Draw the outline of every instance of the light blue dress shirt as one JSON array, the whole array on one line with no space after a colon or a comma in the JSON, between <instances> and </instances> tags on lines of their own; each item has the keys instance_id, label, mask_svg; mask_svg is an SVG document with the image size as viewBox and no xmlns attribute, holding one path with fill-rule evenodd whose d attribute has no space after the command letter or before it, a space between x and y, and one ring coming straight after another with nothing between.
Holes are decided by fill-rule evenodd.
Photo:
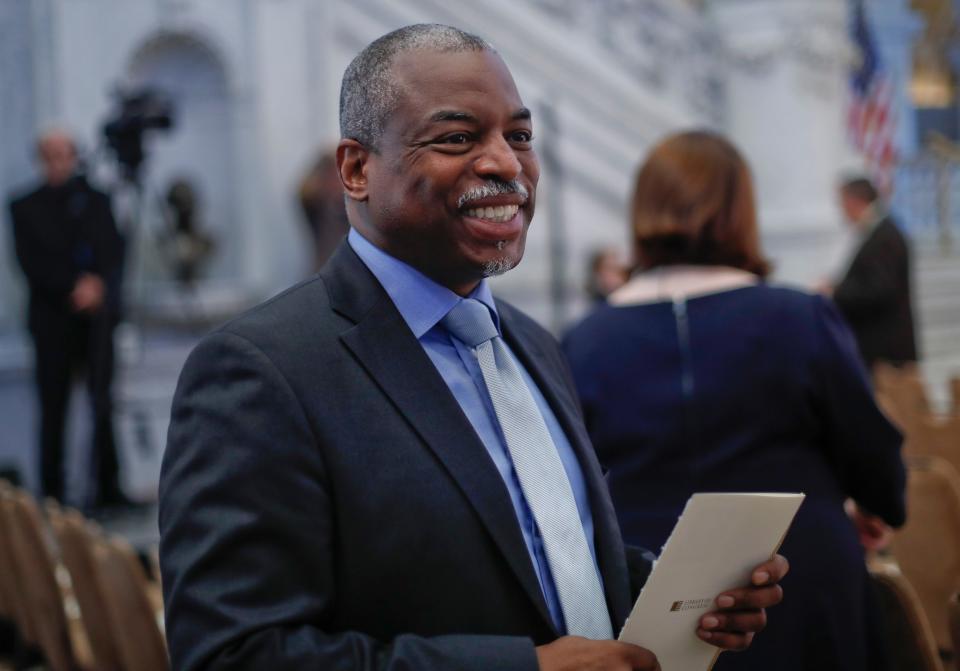
<instances>
[{"instance_id":1,"label":"light blue dress shirt","mask_svg":"<svg viewBox=\"0 0 960 671\"><path fill-rule=\"evenodd\" d=\"M475 355L472 350L450 334L439 322L462 299L457 294L433 281L412 267L377 248L352 228L348 236L349 244L382 285L448 386L484 445L506 485L531 559L553 621L562 634L566 631L563 615L539 531L524 496ZM573 491L581 521L596 568L593 521L585 482L578 460L550 406L520 361L513 356L540 410L564 466ZM495 302L485 280L469 295L489 308L498 331L500 327Z\"/></svg>"}]
</instances>

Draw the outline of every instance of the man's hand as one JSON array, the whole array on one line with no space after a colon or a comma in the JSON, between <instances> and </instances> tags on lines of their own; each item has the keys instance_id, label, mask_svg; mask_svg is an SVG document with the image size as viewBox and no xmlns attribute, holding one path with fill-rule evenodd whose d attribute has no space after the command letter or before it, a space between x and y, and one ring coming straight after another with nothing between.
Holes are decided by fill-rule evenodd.
<instances>
[{"instance_id":1,"label":"man's hand","mask_svg":"<svg viewBox=\"0 0 960 671\"><path fill-rule=\"evenodd\" d=\"M540 671L660 671L660 666L654 654L644 648L616 641L597 641L574 636L566 636L547 644L536 648Z\"/></svg>"},{"instance_id":2,"label":"man's hand","mask_svg":"<svg viewBox=\"0 0 960 671\"><path fill-rule=\"evenodd\" d=\"M88 273L84 273L78 278L70 295L71 305L76 312L93 312L97 310L102 306L104 298L105 290L104 284L99 276Z\"/></svg>"},{"instance_id":3,"label":"man's hand","mask_svg":"<svg viewBox=\"0 0 960 671\"><path fill-rule=\"evenodd\" d=\"M832 298L835 288L830 280L823 278L814 283L812 287L812 291Z\"/></svg>"},{"instance_id":4,"label":"man's hand","mask_svg":"<svg viewBox=\"0 0 960 671\"><path fill-rule=\"evenodd\" d=\"M783 556L777 554L773 559L757 567L752 573L750 586L725 592L716 599L718 610L708 613L701 618L697 635L703 640L724 650L742 650L749 647L756 632L762 631L766 624L766 616L765 609L781 602L783 597L783 590L778 584L789 570L789 564Z\"/></svg>"},{"instance_id":5,"label":"man's hand","mask_svg":"<svg viewBox=\"0 0 960 671\"><path fill-rule=\"evenodd\" d=\"M878 551L888 546L893 537L893 529L879 517L865 512L849 498L845 504L845 510L856 528L862 545L867 551Z\"/></svg>"}]
</instances>

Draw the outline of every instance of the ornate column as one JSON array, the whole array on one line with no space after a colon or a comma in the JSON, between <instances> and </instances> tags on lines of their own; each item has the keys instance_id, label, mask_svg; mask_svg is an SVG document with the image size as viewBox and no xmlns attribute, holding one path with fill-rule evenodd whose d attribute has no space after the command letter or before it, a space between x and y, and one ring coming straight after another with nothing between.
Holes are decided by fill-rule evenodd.
<instances>
[{"instance_id":1,"label":"ornate column","mask_svg":"<svg viewBox=\"0 0 960 671\"><path fill-rule=\"evenodd\" d=\"M776 263L776 279L806 285L829 273L843 255L843 232L834 189L839 175L851 166L846 131L846 114L849 63L853 55L847 31L848 7L846 0L781 0L775 3L750 0L714 0L708 8L724 47L728 64L726 129L732 139L742 149L754 172L765 249Z\"/></svg>"}]
</instances>

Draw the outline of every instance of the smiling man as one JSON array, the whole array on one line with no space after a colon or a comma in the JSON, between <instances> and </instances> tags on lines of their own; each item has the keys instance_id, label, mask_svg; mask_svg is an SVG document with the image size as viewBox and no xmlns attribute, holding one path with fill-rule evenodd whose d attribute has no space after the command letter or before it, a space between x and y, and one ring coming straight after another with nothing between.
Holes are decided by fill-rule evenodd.
<instances>
[{"instance_id":1,"label":"smiling man","mask_svg":"<svg viewBox=\"0 0 960 671\"><path fill-rule=\"evenodd\" d=\"M176 394L161 481L161 557L171 658L176 669L544 669L657 669L655 652L612 641L649 566L643 553L624 550L602 475L586 437L568 372L553 338L523 314L492 296L484 278L509 270L520 261L534 208L539 169L533 146L532 120L502 59L482 39L445 26L417 24L373 41L349 66L343 79L338 163L352 231L321 273L205 337L186 363ZM744 648L765 622L764 608L778 602L786 561L779 557L756 569L753 585L724 593L697 633L720 648Z\"/></svg>"}]
</instances>

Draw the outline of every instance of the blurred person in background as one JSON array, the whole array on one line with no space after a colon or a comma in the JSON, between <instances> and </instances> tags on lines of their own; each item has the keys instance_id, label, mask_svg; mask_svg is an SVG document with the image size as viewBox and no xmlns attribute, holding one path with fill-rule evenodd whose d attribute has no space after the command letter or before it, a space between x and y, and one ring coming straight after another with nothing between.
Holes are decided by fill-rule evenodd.
<instances>
[{"instance_id":1,"label":"blurred person in background","mask_svg":"<svg viewBox=\"0 0 960 671\"><path fill-rule=\"evenodd\" d=\"M190 291L194 289L204 267L215 251L216 246L214 238L202 228L200 214L199 199L196 188L191 181L185 178L176 178L170 185L166 194L165 201L168 208L168 225L159 238L159 245L172 269L174 276L183 289Z\"/></svg>"},{"instance_id":2,"label":"blurred person in background","mask_svg":"<svg viewBox=\"0 0 960 671\"><path fill-rule=\"evenodd\" d=\"M605 304L610 294L621 286L627 279L628 273L618 248L606 247L594 251L590 256L589 260L586 290L592 304L597 305Z\"/></svg>"},{"instance_id":3,"label":"blurred person in background","mask_svg":"<svg viewBox=\"0 0 960 671\"><path fill-rule=\"evenodd\" d=\"M340 177L337 167L335 150L329 150L320 154L301 181L298 190L298 198L313 246L311 264L312 272L317 272L328 259L349 230Z\"/></svg>"},{"instance_id":4,"label":"blurred person in background","mask_svg":"<svg viewBox=\"0 0 960 671\"><path fill-rule=\"evenodd\" d=\"M821 291L831 296L848 322L856 338L860 353L870 370L880 360L897 366L916 361L917 356L910 284L910 251L907 241L890 215L873 184L866 178L854 178L842 183L839 190L841 207L847 221L859 238L859 243L843 277L835 286L827 284L820 287Z\"/></svg>"},{"instance_id":5,"label":"blurred person in background","mask_svg":"<svg viewBox=\"0 0 960 671\"><path fill-rule=\"evenodd\" d=\"M637 177L631 217L638 272L608 302L570 332L564 344L582 401L586 424L601 463L610 470L608 481L626 543L657 549L664 544L687 500L694 492L805 492L807 497L781 550L793 567L782 586L790 596L770 617L767 628L745 654L721 657L715 669L872 671L884 667L867 606L871 595L857 528L843 509L848 496L860 505L853 513L857 524L877 537L887 525L904 523L904 469L900 455L901 436L877 408L851 332L828 298L765 284L769 268L760 250L751 177L746 163L729 141L708 132L690 132L671 136L655 147Z\"/></svg>"},{"instance_id":6,"label":"blurred person in background","mask_svg":"<svg viewBox=\"0 0 960 671\"><path fill-rule=\"evenodd\" d=\"M65 493L64 462L65 423L72 380L77 372L84 372L92 407L91 491L87 491L88 504L95 507L118 505L129 503L119 487L118 463L112 419L111 385L114 365L113 332L118 319L123 248L107 195L93 188L77 170L77 151L72 137L60 129L42 134L36 145L44 180L39 187L11 201L10 208L16 254L27 281L29 292L28 326L34 345L36 382L40 404L39 441L39 469L42 494L63 501Z\"/></svg>"}]
</instances>

